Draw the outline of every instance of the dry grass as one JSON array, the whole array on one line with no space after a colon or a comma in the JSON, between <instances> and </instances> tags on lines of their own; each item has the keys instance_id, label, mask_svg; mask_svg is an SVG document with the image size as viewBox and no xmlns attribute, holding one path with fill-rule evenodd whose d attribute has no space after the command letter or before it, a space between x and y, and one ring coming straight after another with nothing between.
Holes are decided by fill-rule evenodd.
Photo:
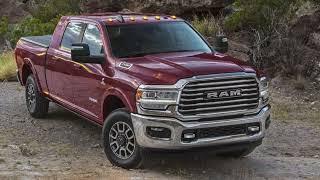
<instances>
[{"instance_id":1,"label":"dry grass","mask_svg":"<svg viewBox=\"0 0 320 180\"><path fill-rule=\"evenodd\" d=\"M222 28L220 23L218 19L217 19L213 16L206 16L208 17L199 18L198 16L194 16L194 18L192 22L192 24L195 28L198 31L203 35L206 37L213 37L218 34L222 33Z\"/></svg>"},{"instance_id":2,"label":"dry grass","mask_svg":"<svg viewBox=\"0 0 320 180\"><path fill-rule=\"evenodd\" d=\"M11 78L15 76L16 74L16 64L14 58L13 52L6 52L0 55L0 81L3 81Z\"/></svg>"},{"instance_id":3,"label":"dry grass","mask_svg":"<svg viewBox=\"0 0 320 180\"><path fill-rule=\"evenodd\" d=\"M275 97L273 97L271 102L272 108L272 119L289 122L292 120L296 120L301 121L314 123L318 125L320 125L320 103L319 101L309 102L304 102L287 99L283 99Z\"/></svg>"}]
</instances>

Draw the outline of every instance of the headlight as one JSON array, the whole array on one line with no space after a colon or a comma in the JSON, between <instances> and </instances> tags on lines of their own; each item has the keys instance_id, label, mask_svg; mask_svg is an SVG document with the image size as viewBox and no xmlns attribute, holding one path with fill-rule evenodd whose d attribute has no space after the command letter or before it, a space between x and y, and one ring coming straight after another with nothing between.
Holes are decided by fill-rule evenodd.
<instances>
[{"instance_id":1,"label":"headlight","mask_svg":"<svg viewBox=\"0 0 320 180\"><path fill-rule=\"evenodd\" d=\"M259 86L260 92L260 97L262 98L264 102L267 102L269 98L268 86L269 82L268 84L268 79L265 77L261 77L263 78L260 78Z\"/></svg>"},{"instance_id":2,"label":"headlight","mask_svg":"<svg viewBox=\"0 0 320 180\"><path fill-rule=\"evenodd\" d=\"M177 104L178 92L177 90L156 89L149 90L147 89L138 89L136 95L136 100L140 105L142 107L146 109L161 110L166 110L169 105L173 105Z\"/></svg>"}]
</instances>

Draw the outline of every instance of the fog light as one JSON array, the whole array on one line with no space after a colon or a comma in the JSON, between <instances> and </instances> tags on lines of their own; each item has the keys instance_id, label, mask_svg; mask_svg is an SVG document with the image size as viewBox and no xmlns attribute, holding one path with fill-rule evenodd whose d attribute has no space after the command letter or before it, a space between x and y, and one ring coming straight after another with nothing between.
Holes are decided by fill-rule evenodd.
<instances>
[{"instance_id":1,"label":"fog light","mask_svg":"<svg viewBox=\"0 0 320 180\"><path fill-rule=\"evenodd\" d=\"M147 127L146 130L147 134L151 137L156 138L167 139L171 138L171 133L170 129L162 127Z\"/></svg>"},{"instance_id":2,"label":"fog light","mask_svg":"<svg viewBox=\"0 0 320 180\"><path fill-rule=\"evenodd\" d=\"M193 139L197 136L193 133L187 133L183 135L184 139Z\"/></svg>"},{"instance_id":3,"label":"fog light","mask_svg":"<svg viewBox=\"0 0 320 180\"><path fill-rule=\"evenodd\" d=\"M258 126L250 126L249 128L248 126L248 131L251 132L259 132L260 131L260 127Z\"/></svg>"},{"instance_id":4,"label":"fog light","mask_svg":"<svg viewBox=\"0 0 320 180\"><path fill-rule=\"evenodd\" d=\"M248 134L251 135L258 134L256 133L260 132L260 127L258 126L248 126L247 131L248 129Z\"/></svg>"},{"instance_id":5,"label":"fog light","mask_svg":"<svg viewBox=\"0 0 320 180\"><path fill-rule=\"evenodd\" d=\"M182 134L181 138L183 142L191 142L196 140L197 138L197 134L195 130L185 130Z\"/></svg>"}]
</instances>

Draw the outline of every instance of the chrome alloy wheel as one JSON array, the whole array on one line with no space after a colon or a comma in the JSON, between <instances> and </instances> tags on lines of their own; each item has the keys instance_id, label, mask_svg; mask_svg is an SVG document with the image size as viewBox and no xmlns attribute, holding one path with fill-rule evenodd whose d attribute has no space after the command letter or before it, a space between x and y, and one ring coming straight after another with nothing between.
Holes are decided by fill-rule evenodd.
<instances>
[{"instance_id":1,"label":"chrome alloy wheel","mask_svg":"<svg viewBox=\"0 0 320 180\"><path fill-rule=\"evenodd\" d=\"M109 143L110 147L113 152L118 158L126 160L127 159L131 157L134 152L135 148L135 138L134 133L132 129L127 123L123 122L116 122L111 128L109 134Z\"/></svg>"},{"instance_id":2,"label":"chrome alloy wheel","mask_svg":"<svg viewBox=\"0 0 320 180\"><path fill-rule=\"evenodd\" d=\"M36 94L34 85L30 83L29 85L28 83L27 90L27 102L29 110L34 109L34 108L36 104Z\"/></svg>"}]
</instances>

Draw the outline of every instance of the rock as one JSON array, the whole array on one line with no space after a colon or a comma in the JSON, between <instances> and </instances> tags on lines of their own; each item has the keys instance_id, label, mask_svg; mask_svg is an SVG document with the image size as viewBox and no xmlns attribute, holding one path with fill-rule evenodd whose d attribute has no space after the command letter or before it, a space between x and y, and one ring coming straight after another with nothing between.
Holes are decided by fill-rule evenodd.
<instances>
[{"instance_id":1,"label":"rock","mask_svg":"<svg viewBox=\"0 0 320 180\"><path fill-rule=\"evenodd\" d=\"M25 144L23 144L19 146L20 152L21 150L22 155L28 157L36 154L34 150L33 150Z\"/></svg>"},{"instance_id":2,"label":"rock","mask_svg":"<svg viewBox=\"0 0 320 180\"><path fill-rule=\"evenodd\" d=\"M91 148L100 148L102 146L99 144L94 144L96 145L92 145Z\"/></svg>"},{"instance_id":3,"label":"rock","mask_svg":"<svg viewBox=\"0 0 320 180\"><path fill-rule=\"evenodd\" d=\"M305 43L307 43L309 39L309 35L319 30L320 18L320 9L313 14L311 15L306 15L299 18L290 29L290 37L293 37Z\"/></svg>"},{"instance_id":4,"label":"rock","mask_svg":"<svg viewBox=\"0 0 320 180\"><path fill-rule=\"evenodd\" d=\"M229 39L229 51L226 53L229 55L243 61L247 61L246 62L250 60L249 53L252 50L249 47L244 44L239 43L235 41Z\"/></svg>"},{"instance_id":5,"label":"rock","mask_svg":"<svg viewBox=\"0 0 320 180\"><path fill-rule=\"evenodd\" d=\"M16 145L8 145L8 147L14 150L18 150L20 148Z\"/></svg>"},{"instance_id":6,"label":"rock","mask_svg":"<svg viewBox=\"0 0 320 180\"><path fill-rule=\"evenodd\" d=\"M6 163L5 162L5 160L1 158L0 159L0 164Z\"/></svg>"},{"instance_id":7,"label":"rock","mask_svg":"<svg viewBox=\"0 0 320 180\"><path fill-rule=\"evenodd\" d=\"M310 34L309 38L308 45L314 47L316 49L320 50L320 33L314 33Z\"/></svg>"},{"instance_id":8,"label":"rock","mask_svg":"<svg viewBox=\"0 0 320 180\"><path fill-rule=\"evenodd\" d=\"M294 157L294 155L293 154L289 152L285 152L284 155L290 157Z\"/></svg>"},{"instance_id":9,"label":"rock","mask_svg":"<svg viewBox=\"0 0 320 180\"><path fill-rule=\"evenodd\" d=\"M29 14L26 10L26 5L20 1L18 0L4 0L6 1L1 0L0 3L0 17L5 16L9 17L9 22L11 23L15 23L17 22Z\"/></svg>"},{"instance_id":10,"label":"rock","mask_svg":"<svg viewBox=\"0 0 320 180\"><path fill-rule=\"evenodd\" d=\"M283 84L283 80L282 77L278 75L278 76L275 77L271 79L270 84L270 85L274 87L278 87L281 86L282 82Z\"/></svg>"},{"instance_id":11,"label":"rock","mask_svg":"<svg viewBox=\"0 0 320 180\"><path fill-rule=\"evenodd\" d=\"M156 0L158 1L152 0L153 1L147 0L93 0L83 3L83 10L86 12L93 13L111 11L113 12L120 11L123 9L129 9L132 11L140 12L157 13L162 13L178 15L185 14L189 12L204 12L213 11L218 9L222 9L228 5L234 2L234 0L179 0Z\"/></svg>"}]
</instances>

